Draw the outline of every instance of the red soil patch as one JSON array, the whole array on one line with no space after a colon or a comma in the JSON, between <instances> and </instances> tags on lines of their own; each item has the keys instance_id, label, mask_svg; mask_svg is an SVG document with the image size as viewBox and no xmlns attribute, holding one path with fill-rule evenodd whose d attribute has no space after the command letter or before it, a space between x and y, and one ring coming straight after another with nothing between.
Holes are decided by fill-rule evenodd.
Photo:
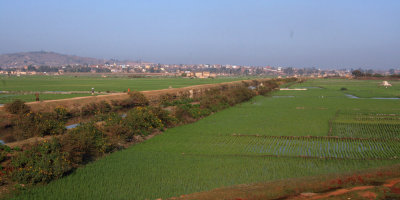
<instances>
[{"instance_id":1,"label":"red soil patch","mask_svg":"<svg viewBox=\"0 0 400 200\"><path fill-rule=\"evenodd\" d=\"M395 194L400 194L400 183L399 183L395 185L391 188L391 192Z\"/></svg>"},{"instance_id":2,"label":"red soil patch","mask_svg":"<svg viewBox=\"0 0 400 200\"><path fill-rule=\"evenodd\" d=\"M314 196L311 198L309 199L325 199L332 196L338 196L343 195L347 193L355 191L371 189L375 187L373 186L359 186L349 189L339 189L335 191L331 192L329 192L325 194Z\"/></svg>"},{"instance_id":3,"label":"red soil patch","mask_svg":"<svg viewBox=\"0 0 400 200\"><path fill-rule=\"evenodd\" d=\"M366 191L358 193L359 195L360 196L364 198L364 199L368 199L373 200L377 198L377 194L373 192L369 191Z\"/></svg>"},{"instance_id":4,"label":"red soil patch","mask_svg":"<svg viewBox=\"0 0 400 200\"><path fill-rule=\"evenodd\" d=\"M390 192L396 194L400 194L400 178L396 179L393 179L386 182L383 186L390 188Z\"/></svg>"},{"instance_id":5,"label":"red soil patch","mask_svg":"<svg viewBox=\"0 0 400 200\"><path fill-rule=\"evenodd\" d=\"M398 183L400 183L400 178L395 178L397 179L393 179L386 181L384 185L382 186L388 187L392 187Z\"/></svg>"},{"instance_id":6,"label":"red soil patch","mask_svg":"<svg viewBox=\"0 0 400 200\"><path fill-rule=\"evenodd\" d=\"M246 184L239 185L222 188L217 188L209 191L194 193L179 197L169 199L192 200L199 200L203 199L208 200L216 200L223 199L230 200L241 199L254 200L277 199L336 199L379 199L388 197L396 199L400 192L400 165L395 165L384 167L347 174L337 174L281 180L262 183Z\"/></svg>"}]
</instances>

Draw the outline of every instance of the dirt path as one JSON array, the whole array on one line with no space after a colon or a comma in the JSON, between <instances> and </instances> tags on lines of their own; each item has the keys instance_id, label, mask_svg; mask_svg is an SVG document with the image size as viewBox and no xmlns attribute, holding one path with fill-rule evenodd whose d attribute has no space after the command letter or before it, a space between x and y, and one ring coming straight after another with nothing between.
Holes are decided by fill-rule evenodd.
<instances>
[{"instance_id":1,"label":"dirt path","mask_svg":"<svg viewBox=\"0 0 400 200\"><path fill-rule=\"evenodd\" d=\"M295 178L262 183L244 184L227 187L217 188L212 190L177 196L167 199L174 200L218 200L222 199L231 200L259 200L278 199L282 200L286 199L291 200L314 200L327 199L332 200L355 199L400 199L400 165L393 165L374 169L364 170L366 171L339 175L326 176L324 175L312 177ZM351 179L358 176L362 181L355 181ZM342 180L344 182L337 183L338 180ZM319 192L311 192L313 191L321 191Z\"/></svg>"},{"instance_id":2,"label":"dirt path","mask_svg":"<svg viewBox=\"0 0 400 200\"><path fill-rule=\"evenodd\" d=\"M400 178L395 178L397 179L392 179L385 182L385 184L383 184L383 186L391 188L392 187L398 183L400 183Z\"/></svg>"},{"instance_id":3,"label":"dirt path","mask_svg":"<svg viewBox=\"0 0 400 200\"><path fill-rule=\"evenodd\" d=\"M100 95L94 96L90 96L78 97L63 99L52 100L48 100L37 102L31 102L25 103L30 106L33 111L48 112L53 110L58 106L62 106L68 109L78 109L87 104L91 103L95 103L103 101L110 102L114 100L119 100L124 99L128 97L127 93L114 93L110 94ZM157 90L139 91L142 93L151 101L158 98L161 95L169 93L172 94L177 94L187 92L190 90L195 91L204 91L212 88L226 86L234 86L243 82L251 83L254 80L240 80L242 81L225 82L221 83L196 85L179 88L174 88ZM272 79L260 79L257 81L266 81ZM4 106L0 106L0 110L2 110Z\"/></svg>"},{"instance_id":4,"label":"dirt path","mask_svg":"<svg viewBox=\"0 0 400 200\"><path fill-rule=\"evenodd\" d=\"M82 97L76 97L63 99L47 100L36 102L28 102L25 104L32 105L38 104L42 103L57 102L69 101L72 100L70 101L85 99L89 99L97 96L84 96ZM125 93L115 93L111 94L107 94L106 96L113 96L127 94Z\"/></svg>"},{"instance_id":5,"label":"dirt path","mask_svg":"<svg viewBox=\"0 0 400 200\"><path fill-rule=\"evenodd\" d=\"M351 199L350 195L355 193L356 192L357 196L358 196L364 199L376 199L379 195L374 191L391 191L391 192L399 195L400 191L396 186L395 188L396 184L400 184L400 178L395 178L397 179L392 179L386 180L384 184L376 186L369 185L365 186L354 186L356 187L337 189L337 190L325 193L303 193L298 196L289 199L297 199L295 200L302 199L308 199L312 200L323 199Z\"/></svg>"},{"instance_id":6,"label":"dirt path","mask_svg":"<svg viewBox=\"0 0 400 200\"><path fill-rule=\"evenodd\" d=\"M332 196L336 196L343 195L350 192L357 191L361 191L374 188L374 186L358 186L356 187L355 187L347 189L339 189L334 191L319 195L312 196L310 199L314 200L317 199L325 199Z\"/></svg>"}]
</instances>

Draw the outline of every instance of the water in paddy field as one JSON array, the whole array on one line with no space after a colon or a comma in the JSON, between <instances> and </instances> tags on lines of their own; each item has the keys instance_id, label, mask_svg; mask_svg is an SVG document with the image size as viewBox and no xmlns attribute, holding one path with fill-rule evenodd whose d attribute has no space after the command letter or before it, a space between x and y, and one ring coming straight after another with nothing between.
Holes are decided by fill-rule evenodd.
<instances>
[{"instance_id":1,"label":"water in paddy field","mask_svg":"<svg viewBox=\"0 0 400 200\"><path fill-rule=\"evenodd\" d=\"M379 97L363 98L358 97L350 94L345 94L348 98L355 99L381 99L385 100L383 99L392 100L396 100L400 99L400 98L392 97L387 98Z\"/></svg>"}]
</instances>

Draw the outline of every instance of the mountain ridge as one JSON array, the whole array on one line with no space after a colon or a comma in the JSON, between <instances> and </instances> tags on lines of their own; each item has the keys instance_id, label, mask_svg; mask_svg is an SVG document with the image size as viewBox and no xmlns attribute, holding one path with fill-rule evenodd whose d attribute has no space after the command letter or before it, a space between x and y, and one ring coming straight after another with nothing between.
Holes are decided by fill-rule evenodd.
<instances>
[{"instance_id":1,"label":"mountain ridge","mask_svg":"<svg viewBox=\"0 0 400 200\"><path fill-rule=\"evenodd\" d=\"M33 51L29 52L24 52L4 54L0 54L0 67L7 68L16 67L20 67L32 65L36 65L41 66L41 65L52 66L73 65L77 64L79 65L90 64L88 65L95 64L105 64L108 60L104 59L100 59L88 57L82 57L80 56L63 54L49 51Z\"/></svg>"}]
</instances>

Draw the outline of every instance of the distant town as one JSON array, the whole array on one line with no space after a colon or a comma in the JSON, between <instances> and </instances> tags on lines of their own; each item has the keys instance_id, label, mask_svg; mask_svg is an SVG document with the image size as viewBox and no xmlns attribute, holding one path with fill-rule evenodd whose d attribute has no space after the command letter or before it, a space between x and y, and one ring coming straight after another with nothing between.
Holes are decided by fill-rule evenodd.
<instances>
[{"instance_id":1,"label":"distant town","mask_svg":"<svg viewBox=\"0 0 400 200\"><path fill-rule=\"evenodd\" d=\"M213 78L223 76L289 76L300 77L304 76L309 77L347 77L358 76L363 77L400 76L400 68L387 70L355 69L349 67L345 69L321 69L317 67L298 68L294 67L265 65L265 66L236 65L224 64L168 64L145 62L140 60L134 61L122 61L115 59L108 60L62 54L53 52L39 51L34 52L25 52L0 55L0 74L12 76L31 75L58 75L84 73L100 74L104 76L113 75L126 75L135 77L152 76L178 76L190 78Z\"/></svg>"},{"instance_id":2,"label":"distant town","mask_svg":"<svg viewBox=\"0 0 400 200\"><path fill-rule=\"evenodd\" d=\"M12 67L0 67L0 74L9 75L60 75L72 73L85 73L118 74L152 75L167 76L179 76L191 78L214 78L218 76L290 76L299 77L303 76L312 77L343 77L360 76L377 77L395 75L400 74L400 70L396 69L391 69L387 71L379 70L375 71L371 69L367 70L357 69L341 69L329 70L313 68L300 68L284 67L262 66L247 66L231 65L209 64L201 64L189 65L181 64L177 65L148 63L132 63L126 64L108 63L103 64L91 65L83 65L79 64L73 65L51 66L43 65L24 65Z\"/></svg>"}]
</instances>

